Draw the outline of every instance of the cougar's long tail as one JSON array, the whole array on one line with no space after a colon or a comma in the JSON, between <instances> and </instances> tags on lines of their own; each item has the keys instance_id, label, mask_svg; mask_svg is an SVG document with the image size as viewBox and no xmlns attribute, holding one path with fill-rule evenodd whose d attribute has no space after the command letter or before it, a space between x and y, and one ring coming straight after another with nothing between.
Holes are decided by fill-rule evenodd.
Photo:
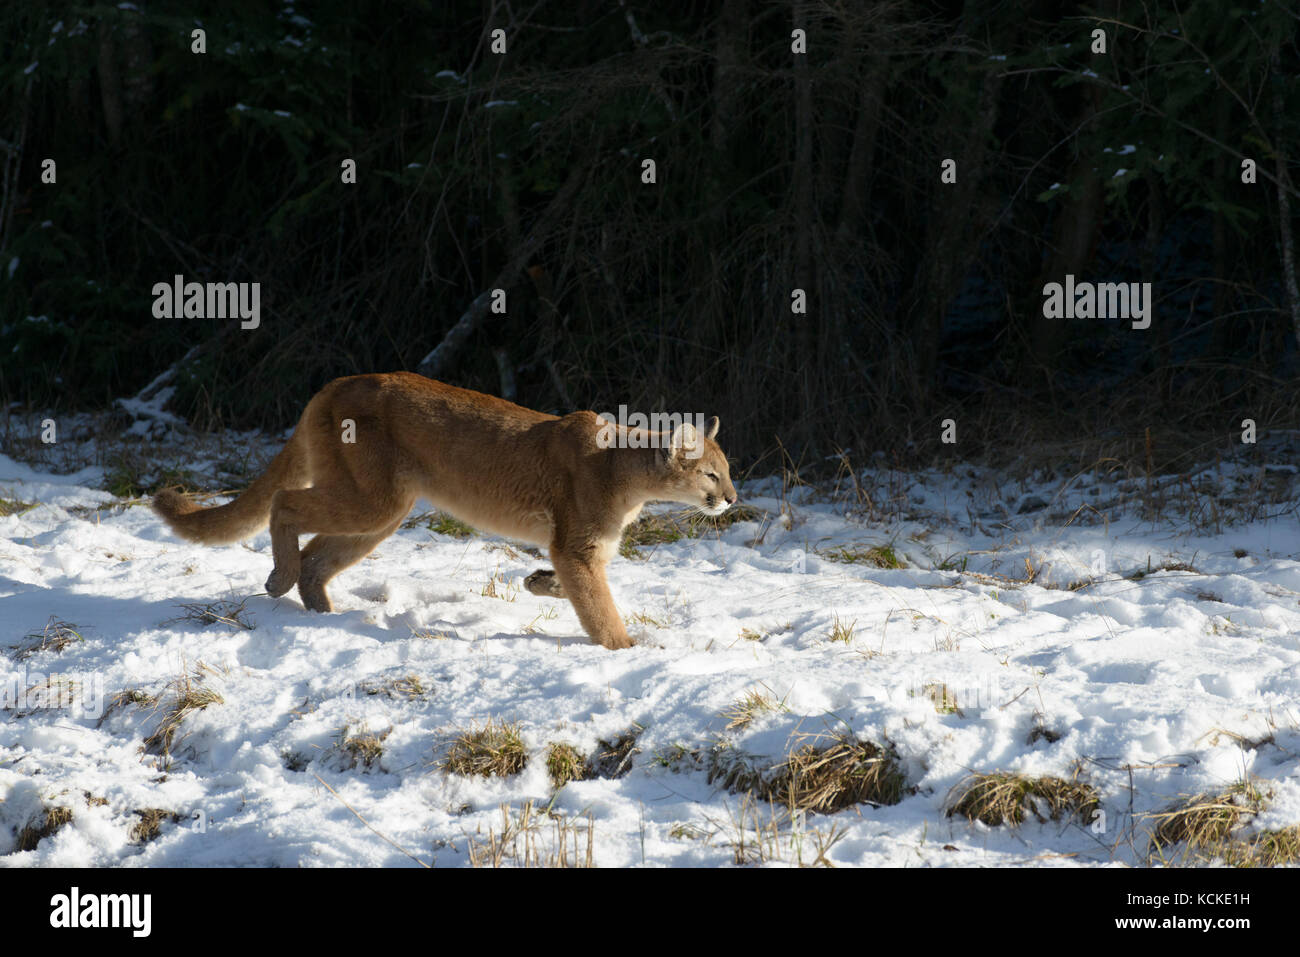
<instances>
[{"instance_id":1,"label":"cougar's long tail","mask_svg":"<svg viewBox=\"0 0 1300 957\"><path fill-rule=\"evenodd\" d=\"M196 505L176 490L170 489L161 491L154 496L152 506L176 534L185 539L207 544L219 544L237 541L248 537L264 528L268 522L272 497L276 491L286 488L301 488L307 484L307 458L301 424L283 449L272 461L265 472L231 503L207 508Z\"/></svg>"}]
</instances>

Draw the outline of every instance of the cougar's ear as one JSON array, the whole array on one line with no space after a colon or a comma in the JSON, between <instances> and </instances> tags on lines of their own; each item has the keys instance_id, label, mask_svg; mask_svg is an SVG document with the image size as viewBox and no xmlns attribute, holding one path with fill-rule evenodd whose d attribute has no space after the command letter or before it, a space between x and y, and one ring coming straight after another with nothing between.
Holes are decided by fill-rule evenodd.
<instances>
[{"instance_id":1,"label":"cougar's ear","mask_svg":"<svg viewBox=\"0 0 1300 957\"><path fill-rule=\"evenodd\" d=\"M699 442L698 433L694 426L689 423L682 423L675 428L671 435L670 442L670 451L672 455L679 455L685 450L695 449Z\"/></svg>"},{"instance_id":2,"label":"cougar's ear","mask_svg":"<svg viewBox=\"0 0 1300 957\"><path fill-rule=\"evenodd\" d=\"M705 428L705 437L709 440L714 440L720 428L720 419L716 416L712 416L707 422Z\"/></svg>"}]
</instances>

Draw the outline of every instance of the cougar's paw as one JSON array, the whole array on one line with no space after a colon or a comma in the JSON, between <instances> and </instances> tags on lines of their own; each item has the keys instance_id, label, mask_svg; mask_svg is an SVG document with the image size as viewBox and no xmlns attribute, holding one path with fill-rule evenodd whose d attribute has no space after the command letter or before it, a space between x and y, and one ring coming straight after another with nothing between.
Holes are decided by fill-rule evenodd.
<instances>
[{"instance_id":1,"label":"cougar's paw","mask_svg":"<svg viewBox=\"0 0 1300 957\"><path fill-rule=\"evenodd\" d=\"M525 578L524 584L526 589L533 594L545 597L552 597L561 598L565 597L565 593L554 571L549 569L539 569Z\"/></svg>"},{"instance_id":2,"label":"cougar's paw","mask_svg":"<svg viewBox=\"0 0 1300 957\"><path fill-rule=\"evenodd\" d=\"M280 597L286 593L296 584L298 577L297 573L289 573L277 567L272 572L268 578L265 585L267 593L272 597Z\"/></svg>"},{"instance_id":3,"label":"cougar's paw","mask_svg":"<svg viewBox=\"0 0 1300 957\"><path fill-rule=\"evenodd\" d=\"M299 594L305 608L315 612L327 613L332 611L332 604L323 585L318 582L306 580L300 580L298 584Z\"/></svg>"},{"instance_id":4,"label":"cougar's paw","mask_svg":"<svg viewBox=\"0 0 1300 957\"><path fill-rule=\"evenodd\" d=\"M618 635L610 635L599 641L598 643L607 648L613 650L624 649L634 647L636 643L632 638L625 633Z\"/></svg>"}]
</instances>

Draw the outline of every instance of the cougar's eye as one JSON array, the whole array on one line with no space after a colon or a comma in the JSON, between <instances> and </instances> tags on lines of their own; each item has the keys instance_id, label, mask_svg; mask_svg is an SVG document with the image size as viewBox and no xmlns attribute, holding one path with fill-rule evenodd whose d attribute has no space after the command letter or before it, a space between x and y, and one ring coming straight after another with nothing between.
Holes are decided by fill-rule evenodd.
<instances>
[{"instance_id":1,"label":"cougar's eye","mask_svg":"<svg viewBox=\"0 0 1300 957\"><path fill-rule=\"evenodd\" d=\"M706 473L706 477L710 479L715 482L715 483L719 481L719 477L716 473L710 472Z\"/></svg>"}]
</instances>

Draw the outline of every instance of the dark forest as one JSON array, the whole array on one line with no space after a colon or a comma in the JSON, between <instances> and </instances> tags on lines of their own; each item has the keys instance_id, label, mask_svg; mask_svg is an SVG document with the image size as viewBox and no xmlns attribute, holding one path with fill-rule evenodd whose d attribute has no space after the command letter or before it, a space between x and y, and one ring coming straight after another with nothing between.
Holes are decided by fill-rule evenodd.
<instances>
[{"instance_id":1,"label":"dark forest","mask_svg":"<svg viewBox=\"0 0 1300 957\"><path fill-rule=\"evenodd\" d=\"M1300 311L1294 241L1300 126L1296 12L1276 3L812 2L320 3L240 3L6 4L0 14L4 92L0 108L0 394L15 408L103 409L174 368L172 409L198 427L285 428L320 385L341 374L410 369L559 414L579 408L700 409L724 419L733 456L768 472L785 458L811 465L847 450L906 463L942 454L940 421L954 419L963 456L1151 457L1176 468L1226 442L1245 416L1273 429L1293 423ZM192 282L259 282L263 319L255 330L227 320L154 317L152 287L179 275ZM1150 322L1045 315L1045 284L1151 283ZM505 291L504 312L487 308L490 290Z\"/></svg>"}]
</instances>

